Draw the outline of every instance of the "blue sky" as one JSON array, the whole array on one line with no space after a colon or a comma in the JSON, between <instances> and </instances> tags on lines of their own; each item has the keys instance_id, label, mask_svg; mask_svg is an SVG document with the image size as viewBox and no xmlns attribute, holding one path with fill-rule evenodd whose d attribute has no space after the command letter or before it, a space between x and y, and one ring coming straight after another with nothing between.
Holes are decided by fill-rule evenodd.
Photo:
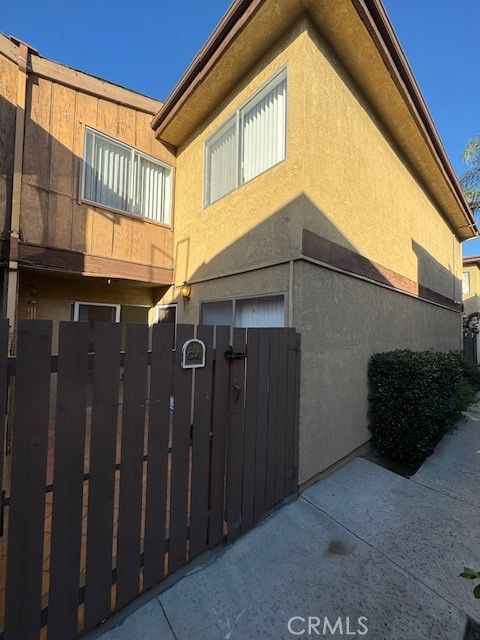
<instances>
[{"instance_id":1,"label":"blue sky","mask_svg":"<svg viewBox=\"0 0 480 640\"><path fill-rule=\"evenodd\" d=\"M14 35L30 43L44 56L135 89L159 99L164 99L229 5L231 0L115 0L83 0L79 2L63 0L17 0L3 3L0 19L0 32ZM474 0L383 0L422 90L456 172L462 172L461 152L469 138L480 131L480 82L477 75L480 65L480 1ZM464 245L464 254L480 253L480 239Z\"/></svg>"}]
</instances>

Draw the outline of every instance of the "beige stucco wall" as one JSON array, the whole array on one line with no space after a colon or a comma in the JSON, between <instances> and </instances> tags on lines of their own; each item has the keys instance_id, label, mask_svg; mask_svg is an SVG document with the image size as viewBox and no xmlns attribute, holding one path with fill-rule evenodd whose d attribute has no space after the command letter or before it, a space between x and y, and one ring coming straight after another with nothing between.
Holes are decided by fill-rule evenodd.
<instances>
[{"instance_id":1,"label":"beige stucco wall","mask_svg":"<svg viewBox=\"0 0 480 640\"><path fill-rule=\"evenodd\" d=\"M305 101L305 125L310 134L304 136L305 150L304 188L310 205L305 218L305 227L366 256L370 259L450 298L461 301L461 248L452 231L394 144L358 89L345 73L312 26L309 38L303 41L303 61Z\"/></svg>"},{"instance_id":2,"label":"beige stucco wall","mask_svg":"<svg viewBox=\"0 0 480 640\"><path fill-rule=\"evenodd\" d=\"M430 350L446 351L461 348L461 327L459 314L376 285L304 262L297 262L294 271L294 324L301 334L300 469L299 478L301 484L350 453L369 439L367 412L367 367L370 356L375 353L397 349Z\"/></svg>"},{"instance_id":3,"label":"beige stucco wall","mask_svg":"<svg viewBox=\"0 0 480 640\"><path fill-rule=\"evenodd\" d=\"M264 61L252 72L229 98L221 104L213 115L177 153L174 240L176 262L175 279L177 285L186 279L190 280L232 273L248 266L259 265L287 258L300 251L300 223L294 201L301 191L303 180L302 140L303 114L303 100L294 97L301 85L303 74L299 61L306 37L305 24L300 24L293 32L283 39ZM289 88L288 111L287 159L204 209L204 146L209 137L258 89L287 63Z\"/></svg>"},{"instance_id":4,"label":"beige stucco wall","mask_svg":"<svg viewBox=\"0 0 480 640\"><path fill-rule=\"evenodd\" d=\"M452 299L461 301L461 250L453 232L363 97L309 21L302 19L256 67L178 151L174 240L176 261L175 282L192 281L300 256L301 228L306 228L360 253L379 264ZM286 160L207 207L203 206L205 142L248 98L284 65L288 65L288 115Z\"/></svg>"},{"instance_id":5,"label":"beige stucco wall","mask_svg":"<svg viewBox=\"0 0 480 640\"><path fill-rule=\"evenodd\" d=\"M285 298L285 326L288 322L289 294L289 263L275 266L219 279L215 279L199 283L194 286L192 298L184 305L178 289L171 288L167 294L161 299L163 303L178 302L178 321L185 323L200 323L200 306L202 302L207 302L251 296L258 296L274 294L283 294Z\"/></svg>"}]
</instances>

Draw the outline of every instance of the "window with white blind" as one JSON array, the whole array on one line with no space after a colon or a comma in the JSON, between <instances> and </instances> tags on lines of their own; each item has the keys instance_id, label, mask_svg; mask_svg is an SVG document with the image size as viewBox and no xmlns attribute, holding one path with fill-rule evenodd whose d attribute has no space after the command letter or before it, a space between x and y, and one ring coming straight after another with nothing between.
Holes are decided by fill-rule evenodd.
<instances>
[{"instance_id":1,"label":"window with white blind","mask_svg":"<svg viewBox=\"0 0 480 640\"><path fill-rule=\"evenodd\" d=\"M285 159L286 154L287 70L283 69L261 89L240 109L229 119L225 125L207 141L205 157L205 207L214 202L238 186L247 182Z\"/></svg>"},{"instance_id":2,"label":"window with white blind","mask_svg":"<svg viewBox=\"0 0 480 640\"><path fill-rule=\"evenodd\" d=\"M122 211L169 225L171 217L171 187L172 171L170 167L153 158L87 127L85 133L82 191L82 199L112 209Z\"/></svg>"},{"instance_id":3,"label":"window with white blind","mask_svg":"<svg viewBox=\"0 0 480 640\"><path fill-rule=\"evenodd\" d=\"M201 303L200 324L213 325L225 325L245 328L260 327L285 327L285 306L284 295L275 295L209 302Z\"/></svg>"}]
</instances>

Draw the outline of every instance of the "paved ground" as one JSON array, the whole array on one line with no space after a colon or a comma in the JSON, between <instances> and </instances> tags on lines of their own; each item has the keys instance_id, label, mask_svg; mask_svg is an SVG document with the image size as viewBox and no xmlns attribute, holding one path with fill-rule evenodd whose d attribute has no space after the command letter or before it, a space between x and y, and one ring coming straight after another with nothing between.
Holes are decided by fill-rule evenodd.
<instances>
[{"instance_id":1,"label":"paved ground","mask_svg":"<svg viewBox=\"0 0 480 640\"><path fill-rule=\"evenodd\" d=\"M464 565L480 568L479 522L480 512L480 405L476 405L411 479L406 479L361 458L356 459L304 492L296 501L284 507L233 545L207 557L186 576L164 592L156 595L127 617L114 619L115 628L94 634L104 640L277 640L318 636L313 629L311 636L299 634L305 626L299 618L292 623L293 635L288 630L288 620L295 616L321 618L320 632L326 616L332 626L342 616L342 635L338 625L335 635L327 630L326 637L355 636L353 632L365 630L357 621L362 615L367 618L368 634L361 636L374 640L462 640L468 616L480 621L480 604L473 599L471 585L457 576Z\"/></svg>"}]
</instances>

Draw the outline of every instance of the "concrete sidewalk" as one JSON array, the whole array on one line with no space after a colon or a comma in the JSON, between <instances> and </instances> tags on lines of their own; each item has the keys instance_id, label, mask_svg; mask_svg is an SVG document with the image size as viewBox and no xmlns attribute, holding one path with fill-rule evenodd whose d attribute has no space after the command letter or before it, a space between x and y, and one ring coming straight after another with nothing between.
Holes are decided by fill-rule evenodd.
<instances>
[{"instance_id":1,"label":"concrete sidewalk","mask_svg":"<svg viewBox=\"0 0 480 640\"><path fill-rule=\"evenodd\" d=\"M472 596L472 585L457 576L464 565L480 568L479 524L480 518L480 426L478 405L440 445L437 451L409 481L361 458L355 459L306 491L294 502L282 508L234 544L207 557L188 574L163 593L151 594L151 600L124 619L112 620L119 626L94 634L104 640L276 640L318 636L298 633L306 626L301 619L321 618L322 624L326 616L332 626L341 616L342 634L338 625L334 636L347 636L347 617L352 638L354 631L365 631L358 621L359 616L367 618L368 633L363 636L373 640L458 640L463 639L468 615L480 621L480 605ZM288 631L288 620L298 616L291 625L297 636Z\"/></svg>"}]
</instances>

